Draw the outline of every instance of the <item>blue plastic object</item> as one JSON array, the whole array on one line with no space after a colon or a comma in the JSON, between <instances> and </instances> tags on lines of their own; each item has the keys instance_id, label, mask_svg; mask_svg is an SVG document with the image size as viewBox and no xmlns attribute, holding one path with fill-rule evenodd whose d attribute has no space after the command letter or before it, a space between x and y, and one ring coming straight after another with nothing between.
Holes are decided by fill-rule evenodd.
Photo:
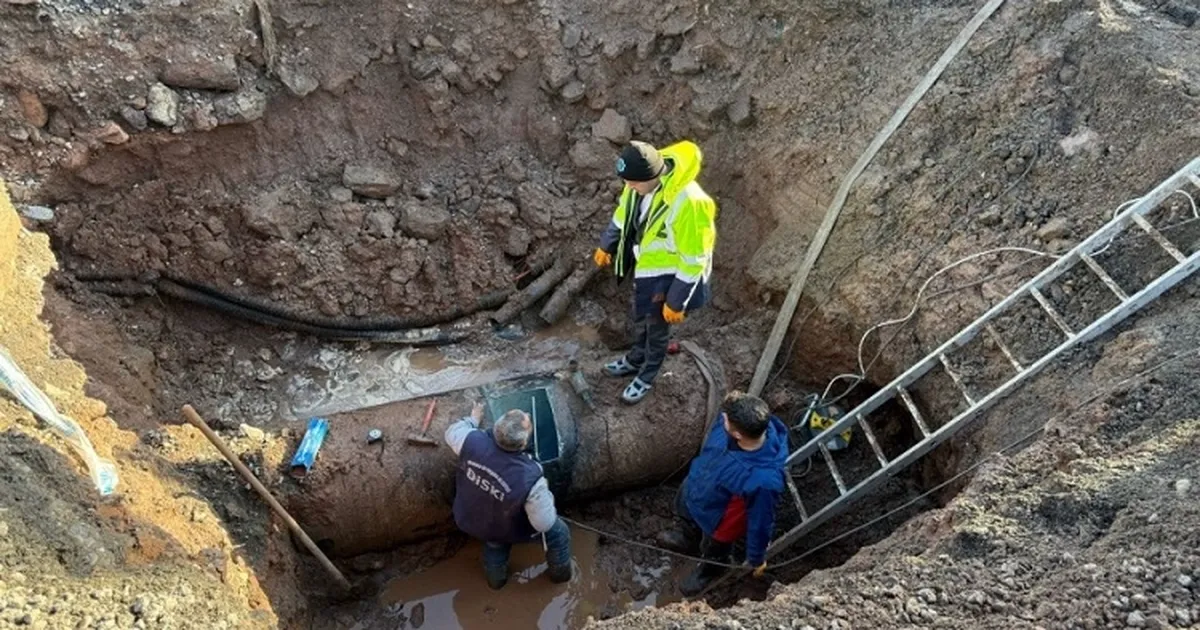
<instances>
[{"instance_id":1,"label":"blue plastic object","mask_svg":"<svg viewBox=\"0 0 1200 630\"><path fill-rule=\"evenodd\" d=\"M291 462L293 474L298 473L297 468L302 468L305 475L312 469L316 455L328 431L328 421L323 418L312 418L309 422L306 432Z\"/></svg>"}]
</instances>

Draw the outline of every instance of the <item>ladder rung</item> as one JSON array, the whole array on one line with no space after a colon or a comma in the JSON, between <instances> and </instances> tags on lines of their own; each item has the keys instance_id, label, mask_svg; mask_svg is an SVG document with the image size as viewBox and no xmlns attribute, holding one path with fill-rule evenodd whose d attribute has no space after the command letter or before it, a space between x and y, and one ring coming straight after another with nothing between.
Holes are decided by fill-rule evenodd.
<instances>
[{"instance_id":1,"label":"ladder rung","mask_svg":"<svg viewBox=\"0 0 1200 630\"><path fill-rule=\"evenodd\" d=\"M997 345L1001 351L1014 367L1018 373L1024 370L1024 368L1009 347L1004 342L993 325L990 322L985 325L985 330L989 336Z\"/></svg>"},{"instance_id":2,"label":"ladder rung","mask_svg":"<svg viewBox=\"0 0 1200 630\"><path fill-rule=\"evenodd\" d=\"M1152 225L1140 214L1135 214L1131 216L1135 223L1173 257L1176 261L1181 263L1186 260L1186 256L1179 250L1160 232Z\"/></svg>"},{"instance_id":3,"label":"ladder rung","mask_svg":"<svg viewBox=\"0 0 1200 630\"><path fill-rule=\"evenodd\" d=\"M921 413L908 391L903 387L897 387L896 389L901 398L903 403L916 422L917 426L923 437L928 437L930 433Z\"/></svg>"},{"instance_id":4,"label":"ladder rung","mask_svg":"<svg viewBox=\"0 0 1200 630\"><path fill-rule=\"evenodd\" d=\"M1108 273L1089 255L1081 252L1079 255L1081 259L1122 302L1129 300L1128 296Z\"/></svg>"},{"instance_id":5,"label":"ladder rung","mask_svg":"<svg viewBox=\"0 0 1200 630\"><path fill-rule=\"evenodd\" d=\"M1053 321L1069 339L1073 338L1075 334L1067 324L1065 320L1057 311L1041 291L1034 287L1030 287L1030 292L1040 305L1047 313Z\"/></svg>"},{"instance_id":6,"label":"ladder rung","mask_svg":"<svg viewBox=\"0 0 1200 630\"><path fill-rule=\"evenodd\" d=\"M881 466L886 468L889 462L884 454L865 417L860 416L858 422L871 447Z\"/></svg>"},{"instance_id":7,"label":"ladder rung","mask_svg":"<svg viewBox=\"0 0 1200 630\"><path fill-rule=\"evenodd\" d=\"M848 492L845 484L833 460L832 455L823 441L819 446L820 451L828 466L839 492L839 495L844 495Z\"/></svg>"},{"instance_id":8,"label":"ladder rung","mask_svg":"<svg viewBox=\"0 0 1200 630\"><path fill-rule=\"evenodd\" d=\"M787 486L800 516L801 522L808 520L808 515L801 500L798 490L790 474L785 475Z\"/></svg>"},{"instance_id":9,"label":"ladder rung","mask_svg":"<svg viewBox=\"0 0 1200 630\"><path fill-rule=\"evenodd\" d=\"M975 401L967 390L966 386L961 377L951 366L948 359L945 354L940 354L939 358L946 372L960 391L970 406L975 406Z\"/></svg>"}]
</instances>

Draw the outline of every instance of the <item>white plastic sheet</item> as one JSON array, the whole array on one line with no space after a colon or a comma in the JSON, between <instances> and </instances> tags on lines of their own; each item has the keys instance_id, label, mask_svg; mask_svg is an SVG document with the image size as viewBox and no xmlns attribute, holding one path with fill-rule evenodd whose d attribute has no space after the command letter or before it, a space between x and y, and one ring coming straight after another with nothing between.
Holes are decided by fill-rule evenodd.
<instances>
[{"instance_id":1,"label":"white plastic sheet","mask_svg":"<svg viewBox=\"0 0 1200 630\"><path fill-rule=\"evenodd\" d=\"M70 444L84 461L89 471L90 477L101 495L109 495L114 491L118 483L117 469L113 463L98 456L87 436L75 421L59 413L50 399L30 381L11 358L3 347L0 347L0 385L39 418L45 422L59 435Z\"/></svg>"}]
</instances>

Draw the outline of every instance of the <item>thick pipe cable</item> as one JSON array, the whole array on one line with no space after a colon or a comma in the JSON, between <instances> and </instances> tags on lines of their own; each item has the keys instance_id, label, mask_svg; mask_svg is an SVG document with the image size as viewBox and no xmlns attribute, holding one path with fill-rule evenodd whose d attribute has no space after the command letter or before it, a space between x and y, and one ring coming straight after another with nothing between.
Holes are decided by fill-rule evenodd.
<instances>
[{"instance_id":1,"label":"thick pipe cable","mask_svg":"<svg viewBox=\"0 0 1200 630\"><path fill-rule=\"evenodd\" d=\"M443 345L457 342L469 337L474 331L467 325L459 325L429 328L386 330L349 330L318 326L258 311L242 305L223 300L213 295L186 287L165 279L160 279L155 285L159 293L187 302L203 306L231 316L262 325L337 341L368 341L419 346L424 345Z\"/></svg>"},{"instance_id":2,"label":"thick pipe cable","mask_svg":"<svg viewBox=\"0 0 1200 630\"><path fill-rule=\"evenodd\" d=\"M512 295L504 305L489 318L493 326L498 328L507 325L517 318L523 310L529 307L556 287L572 270L574 265L568 258L561 258L555 261L554 265L523 290Z\"/></svg>"},{"instance_id":3,"label":"thick pipe cable","mask_svg":"<svg viewBox=\"0 0 1200 630\"><path fill-rule=\"evenodd\" d=\"M539 317L547 324L553 324L563 317L576 297L599 270L590 259L585 261L564 281L556 289L540 312Z\"/></svg>"},{"instance_id":4,"label":"thick pipe cable","mask_svg":"<svg viewBox=\"0 0 1200 630\"><path fill-rule=\"evenodd\" d=\"M469 305L456 307L433 316L387 317L363 319L332 318L296 313L272 301L228 292L175 276L167 276L166 279L180 286L215 297L225 302L235 304L258 312L309 325L327 329L371 331L422 328L434 326L454 321L481 311L495 309L505 302L516 289L508 288L486 293Z\"/></svg>"}]
</instances>

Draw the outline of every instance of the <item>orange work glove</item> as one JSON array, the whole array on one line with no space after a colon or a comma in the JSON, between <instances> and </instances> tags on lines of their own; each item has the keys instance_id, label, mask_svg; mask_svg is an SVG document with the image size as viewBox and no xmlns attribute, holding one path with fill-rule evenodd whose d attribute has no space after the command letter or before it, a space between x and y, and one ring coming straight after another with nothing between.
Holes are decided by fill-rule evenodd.
<instances>
[{"instance_id":1,"label":"orange work glove","mask_svg":"<svg viewBox=\"0 0 1200 630\"><path fill-rule=\"evenodd\" d=\"M601 268L609 266L612 262L612 255L600 248L597 248L593 255L593 260L596 265Z\"/></svg>"},{"instance_id":2,"label":"orange work glove","mask_svg":"<svg viewBox=\"0 0 1200 630\"><path fill-rule=\"evenodd\" d=\"M685 313L681 311L674 311L669 305L664 304L662 313L665 321L670 324L678 324L683 322L685 318Z\"/></svg>"}]
</instances>

